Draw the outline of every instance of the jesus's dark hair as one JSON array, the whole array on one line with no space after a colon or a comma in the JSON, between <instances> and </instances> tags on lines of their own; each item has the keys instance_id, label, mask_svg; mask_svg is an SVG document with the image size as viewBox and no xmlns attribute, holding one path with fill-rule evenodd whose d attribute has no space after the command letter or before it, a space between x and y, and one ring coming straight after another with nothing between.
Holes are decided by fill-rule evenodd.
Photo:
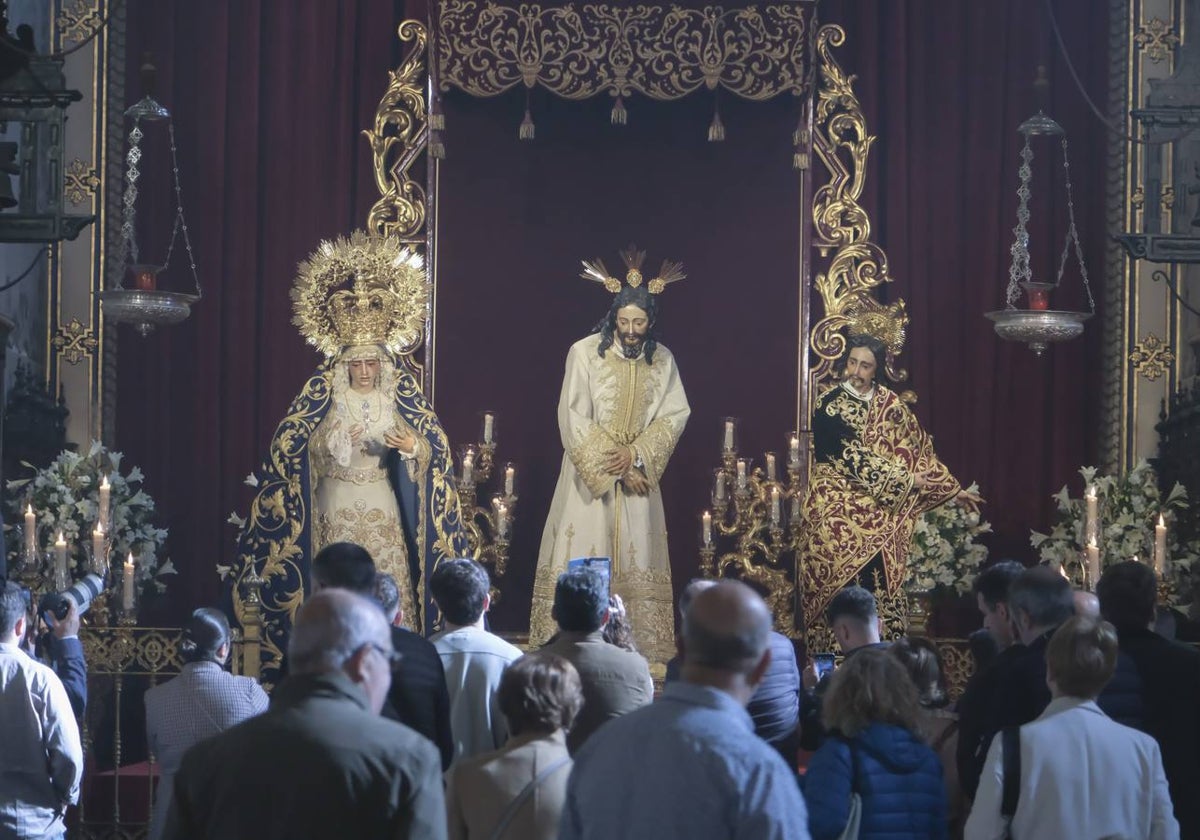
<instances>
[{"instance_id":1,"label":"jesus's dark hair","mask_svg":"<svg viewBox=\"0 0 1200 840\"><path fill-rule=\"evenodd\" d=\"M593 329L593 333L601 333L601 339L598 349L599 356L603 358L608 349L613 345L616 327L617 313L621 308L631 305L636 306L645 312L649 322L644 344L644 352L647 363L652 363L657 344L657 334L656 327L658 315L658 307L657 296L649 293L645 286L631 287L625 286L615 297L608 313Z\"/></svg>"}]
</instances>

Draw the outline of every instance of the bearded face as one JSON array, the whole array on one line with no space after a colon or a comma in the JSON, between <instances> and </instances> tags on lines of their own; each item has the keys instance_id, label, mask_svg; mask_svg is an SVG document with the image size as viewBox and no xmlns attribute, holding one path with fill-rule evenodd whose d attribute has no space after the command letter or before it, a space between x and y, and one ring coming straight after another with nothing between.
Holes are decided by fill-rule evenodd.
<instances>
[{"instance_id":1,"label":"bearded face","mask_svg":"<svg viewBox=\"0 0 1200 840\"><path fill-rule=\"evenodd\" d=\"M847 359L845 373L846 379L857 392L864 395L870 392L874 384L877 368L877 362L874 354L868 347L855 347L850 352Z\"/></svg>"},{"instance_id":2,"label":"bearded face","mask_svg":"<svg viewBox=\"0 0 1200 840\"><path fill-rule=\"evenodd\" d=\"M631 304L617 310L615 322L615 329L616 341L627 358L636 358L640 353L650 327L650 322L647 313L639 307Z\"/></svg>"}]
</instances>

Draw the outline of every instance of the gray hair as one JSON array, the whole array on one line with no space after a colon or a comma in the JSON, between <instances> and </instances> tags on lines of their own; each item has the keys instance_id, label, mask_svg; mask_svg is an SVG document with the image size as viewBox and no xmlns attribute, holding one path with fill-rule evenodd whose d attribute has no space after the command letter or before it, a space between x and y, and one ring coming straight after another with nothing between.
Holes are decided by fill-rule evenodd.
<instances>
[{"instance_id":1,"label":"gray hair","mask_svg":"<svg viewBox=\"0 0 1200 840\"><path fill-rule=\"evenodd\" d=\"M724 671L747 672L757 665L767 648L772 627L772 616L761 597L745 584L732 580L725 580L698 593L683 616L683 637L686 663Z\"/></svg>"},{"instance_id":2,"label":"gray hair","mask_svg":"<svg viewBox=\"0 0 1200 840\"><path fill-rule=\"evenodd\" d=\"M1050 627L1057 626L1074 615L1075 609L1071 584L1059 574L1045 566L1037 566L1025 570L1010 585L1008 600L1009 611L1013 614L1024 613L1033 627Z\"/></svg>"},{"instance_id":3,"label":"gray hair","mask_svg":"<svg viewBox=\"0 0 1200 840\"><path fill-rule=\"evenodd\" d=\"M309 598L300 609L293 627L288 649L290 672L296 674L311 674L339 670L351 656L366 645L376 644L387 650L391 650L390 630L378 605L365 597L341 589L328 589L319 592Z\"/></svg>"}]
</instances>

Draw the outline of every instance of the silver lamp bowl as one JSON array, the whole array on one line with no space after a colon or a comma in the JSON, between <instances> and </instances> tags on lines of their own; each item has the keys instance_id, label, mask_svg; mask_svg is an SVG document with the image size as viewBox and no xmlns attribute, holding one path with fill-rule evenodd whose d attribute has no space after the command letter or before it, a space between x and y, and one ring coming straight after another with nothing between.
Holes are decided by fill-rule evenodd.
<instances>
[{"instance_id":1,"label":"silver lamp bowl","mask_svg":"<svg viewBox=\"0 0 1200 840\"><path fill-rule=\"evenodd\" d=\"M1082 335L1084 322L1092 317L1092 313L1048 310L1006 309L985 313L985 317L993 321L995 331L1001 338L1027 344L1037 355L1041 355L1050 343L1068 341Z\"/></svg>"},{"instance_id":2,"label":"silver lamp bowl","mask_svg":"<svg viewBox=\"0 0 1200 840\"><path fill-rule=\"evenodd\" d=\"M158 326L180 323L189 317L191 304L199 300L199 296L175 292L118 288L100 292L105 316L115 322L131 323L143 338L149 334Z\"/></svg>"}]
</instances>

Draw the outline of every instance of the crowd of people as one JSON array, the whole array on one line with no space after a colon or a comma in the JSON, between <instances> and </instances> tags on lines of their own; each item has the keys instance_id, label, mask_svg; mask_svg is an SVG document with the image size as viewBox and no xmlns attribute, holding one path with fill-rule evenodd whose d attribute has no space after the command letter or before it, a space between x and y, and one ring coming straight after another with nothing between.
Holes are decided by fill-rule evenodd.
<instances>
[{"instance_id":1,"label":"crowd of people","mask_svg":"<svg viewBox=\"0 0 1200 840\"><path fill-rule=\"evenodd\" d=\"M231 628L221 611L198 609L183 630L181 675L146 693L146 729L161 772L149 835L153 838L384 837L483 840L562 838L966 838L970 839L1200 838L1200 652L1154 632L1158 584L1151 568L1133 561L1109 566L1090 599L1050 569L1001 561L982 571L972 587L985 627L971 639L976 667L960 699L952 704L937 646L920 636L885 642L873 594L853 584L831 598L824 618L840 648L841 663L831 671L799 665L791 641L773 629L771 612L752 588L735 581L694 580L682 593L679 647L657 700L647 661L634 649L622 606L602 574L584 567L557 579L552 615L559 631L543 646L526 654L487 629L492 587L486 570L470 559L443 560L429 582L444 629L427 639L404 628L397 586L358 544L335 543L312 560L313 592L296 613L282 680L269 698L254 680L226 672ZM0 798L0 837L62 837L67 809L79 796L82 765L79 724L78 616L52 622L54 662L44 666L24 651L29 605L11 582L0 591L0 731L4 732Z\"/></svg>"}]
</instances>

